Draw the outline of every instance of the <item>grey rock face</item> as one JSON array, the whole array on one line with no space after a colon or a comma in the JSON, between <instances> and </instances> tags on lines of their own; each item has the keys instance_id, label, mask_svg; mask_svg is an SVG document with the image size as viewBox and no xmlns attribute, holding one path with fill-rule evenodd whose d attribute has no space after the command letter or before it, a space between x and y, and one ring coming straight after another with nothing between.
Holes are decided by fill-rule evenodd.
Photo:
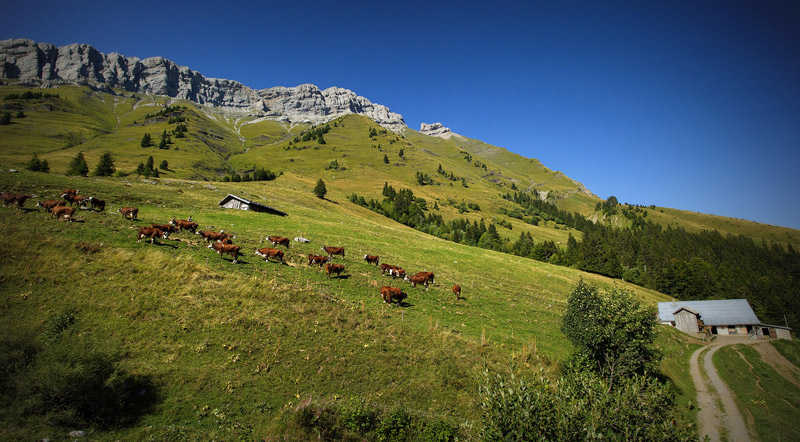
<instances>
[{"instance_id":1,"label":"grey rock face","mask_svg":"<svg viewBox=\"0 0 800 442\"><path fill-rule=\"evenodd\" d=\"M260 90L254 90L236 81L210 78L162 57L153 57L142 60L114 53L104 54L85 44L73 44L61 47L25 39L0 40L0 77L21 79L23 83L33 85L82 84L101 84L134 92L159 95L188 100L215 107L232 114L255 116L284 121L322 123L346 114L364 114L391 131L399 131L407 127L402 116L389 110L386 106L375 104L347 89L333 87L323 90L314 85L306 84L293 87L277 87Z\"/></svg>"},{"instance_id":2,"label":"grey rock face","mask_svg":"<svg viewBox=\"0 0 800 442\"><path fill-rule=\"evenodd\" d=\"M448 128L442 125L443 124L438 122L431 124L421 123L421 126L419 132L427 135L434 136L442 138L449 138L455 134Z\"/></svg>"}]
</instances>

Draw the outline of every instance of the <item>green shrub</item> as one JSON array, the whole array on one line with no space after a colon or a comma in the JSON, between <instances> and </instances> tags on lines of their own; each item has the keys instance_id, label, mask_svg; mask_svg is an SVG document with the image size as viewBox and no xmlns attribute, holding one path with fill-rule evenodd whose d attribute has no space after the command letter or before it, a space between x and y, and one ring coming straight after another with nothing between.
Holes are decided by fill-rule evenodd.
<instances>
[{"instance_id":1,"label":"green shrub","mask_svg":"<svg viewBox=\"0 0 800 442\"><path fill-rule=\"evenodd\" d=\"M417 440L425 442L451 442L455 440L458 434L458 428L441 419L436 419L426 423L418 437Z\"/></svg>"},{"instance_id":2,"label":"green shrub","mask_svg":"<svg viewBox=\"0 0 800 442\"><path fill-rule=\"evenodd\" d=\"M46 341L50 341L59 339L63 333L75 324L76 320L73 308L67 310L50 318L42 335Z\"/></svg>"},{"instance_id":3,"label":"green shrub","mask_svg":"<svg viewBox=\"0 0 800 442\"><path fill-rule=\"evenodd\" d=\"M348 403L341 406L339 412L342 425L346 428L360 434L365 434L369 432L374 428L377 421L376 413L367 407L363 399L357 398L353 398Z\"/></svg>"},{"instance_id":4,"label":"green shrub","mask_svg":"<svg viewBox=\"0 0 800 442\"><path fill-rule=\"evenodd\" d=\"M384 442L394 442L410 440L413 433L412 426L413 422L412 418L408 413L405 408L400 407L393 410L380 421L376 428L377 440Z\"/></svg>"}]
</instances>

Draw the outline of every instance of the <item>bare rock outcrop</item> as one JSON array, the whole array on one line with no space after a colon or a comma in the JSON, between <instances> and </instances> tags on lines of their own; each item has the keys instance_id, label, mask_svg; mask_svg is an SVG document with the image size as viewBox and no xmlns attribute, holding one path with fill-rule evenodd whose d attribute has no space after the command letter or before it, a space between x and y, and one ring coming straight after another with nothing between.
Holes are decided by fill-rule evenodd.
<instances>
[{"instance_id":1,"label":"bare rock outcrop","mask_svg":"<svg viewBox=\"0 0 800 442\"><path fill-rule=\"evenodd\" d=\"M46 43L37 43L28 39L10 39L0 41L0 77L20 79L25 85L44 85L73 84L120 88L126 91L157 95L189 100L200 104L212 106L229 113L300 122L322 123L346 114L363 114L394 132L407 128L402 115L392 112L385 106L373 103L349 90L335 87L321 90L315 85L307 84L291 87L279 87L255 90L233 80L208 78L197 72L162 57L152 57L141 60L135 57L126 57L117 53L104 54L87 44L75 44L59 47Z\"/></svg>"},{"instance_id":2,"label":"bare rock outcrop","mask_svg":"<svg viewBox=\"0 0 800 442\"><path fill-rule=\"evenodd\" d=\"M442 138L447 139L453 136L455 134L447 127L443 126L443 124L439 122L431 124L421 123L421 126L419 132L426 135L439 137Z\"/></svg>"}]
</instances>

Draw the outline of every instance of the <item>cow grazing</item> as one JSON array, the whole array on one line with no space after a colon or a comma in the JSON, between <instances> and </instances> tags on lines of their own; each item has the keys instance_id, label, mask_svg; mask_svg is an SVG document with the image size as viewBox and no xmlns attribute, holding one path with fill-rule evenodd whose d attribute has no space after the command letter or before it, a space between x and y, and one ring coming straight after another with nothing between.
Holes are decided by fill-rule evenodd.
<instances>
[{"instance_id":1,"label":"cow grazing","mask_svg":"<svg viewBox=\"0 0 800 442\"><path fill-rule=\"evenodd\" d=\"M344 259L345 255L345 251L343 247L322 246L322 250L325 251L330 256L337 255L341 255Z\"/></svg>"},{"instance_id":2,"label":"cow grazing","mask_svg":"<svg viewBox=\"0 0 800 442\"><path fill-rule=\"evenodd\" d=\"M273 246L282 245L286 247L288 249L290 246L290 242L289 238L282 237L278 236L268 236L268 240Z\"/></svg>"},{"instance_id":3,"label":"cow grazing","mask_svg":"<svg viewBox=\"0 0 800 442\"><path fill-rule=\"evenodd\" d=\"M201 236L205 240L209 242L217 241L217 242L221 241L226 238L231 238L235 239L235 236L228 234L224 233L224 231L217 232L209 231L205 231L199 230L194 233Z\"/></svg>"},{"instance_id":4,"label":"cow grazing","mask_svg":"<svg viewBox=\"0 0 800 442\"><path fill-rule=\"evenodd\" d=\"M34 195L28 194L3 193L1 198L4 207L6 207L10 204L15 203L18 209L22 209L26 200L34 197Z\"/></svg>"},{"instance_id":5,"label":"cow grazing","mask_svg":"<svg viewBox=\"0 0 800 442\"><path fill-rule=\"evenodd\" d=\"M227 254L233 257L232 263L235 264L237 263L237 259L240 251L240 247L236 245L230 244L224 244L217 242L213 242L208 245L208 248L211 248L215 251L221 255Z\"/></svg>"},{"instance_id":6,"label":"cow grazing","mask_svg":"<svg viewBox=\"0 0 800 442\"><path fill-rule=\"evenodd\" d=\"M192 232L192 233L196 233L197 228L199 227L198 223L191 221L191 216L189 220L177 220L173 217L169 224L176 226L181 230L188 230Z\"/></svg>"},{"instance_id":7,"label":"cow grazing","mask_svg":"<svg viewBox=\"0 0 800 442\"><path fill-rule=\"evenodd\" d=\"M86 207L88 204L89 197L83 195L79 195L68 193L64 193L59 197L66 200L71 206L74 205L79 207L81 206Z\"/></svg>"},{"instance_id":8,"label":"cow grazing","mask_svg":"<svg viewBox=\"0 0 800 442\"><path fill-rule=\"evenodd\" d=\"M75 210L73 207L61 206L54 206L51 211L51 218L59 218L63 216L71 222Z\"/></svg>"},{"instance_id":9,"label":"cow grazing","mask_svg":"<svg viewBox=\"0 0 800 442\"><path fill-rule=\"evenodd\" d=\"M387 286L383 286L380 290L381 295L383 299L386 303L391 305L396 300L398 305L401 305L402 301L407 298L407 295L399 288Z\"/></svg>"},{"instance_id":10,"label":"cow grazing","mask_svg":"<svg viewBox=\"0 0 800 442\"><path fill-rule=\"evenodd\" d=\"M74 189L64 189L61 193L62 195L66 194L70 195L74 195L73 196L78 194L78 190Z\"/></svg>"},{"instance_id":11,"label":"cow grazing","mask_svg":"<svg viewBox=\"0 0 800 442\"><path fill-rule=\"evenodd\" d=\"M332 257L328 256L308 255L308 265L311 266L312 264L316 264L322 267L322 265L330 261Z\"/></svg>"},{"instance_id":12,"label":"cow grazing","mask_svg":"<svg viewBox=\"0 0 800 442\"><path fill-rule=\"evenodd\" d=\"M158 228L158 229L163 231L164 232L174 233L178 232L178 228L169 224L161 224L153 223L152 222L151 227Z\"/></svg>"},{"instance_id":13,"label":"cow grazing","mask_svg":"<svg viewBox=\"0 0 800 442\"><path fill-rule=\"evenodd\" d=\"M376 265L377 267L379 264L379 256L375 255L370 255L366 254L363 258L367 263Z\"/></svg>"},{"instance_id":14,"label":"cow grazing","mask_svg":"<svg viewBox=\"0 0 800 442\"><path fill-rule=\"evenodd\" d=\"M233 244L233 242L231 238L227 237L219 241L220 243L225 244Z\"/></svg>"},{"instance_id":15,"label":"cow grazing","mask_svg":"<svg viewBox=\"0 0 800 442\"><path fill-rule=\"evenodd\" d=\"M406 275L406 271L404 269L397 267L394 268L389 270L389 274L394 278L398 278L404 279Z\"/></svg>"},{"instance_id":16,"label":"cow grazing","mask_svg":"<svg viewBox=\"0 0 800 442\"><path fill-rule=\"evenodd\" d=\"M415 275L420 276L422 276L426 278L430 284L434 284L434 273L432 272L419 272Z\"/></svg>"},{"instance_id":17,"label":"cow grazing","mask_svg":"<svg viewBox=\"0 0 800 442\"><path fill-rule=\"evenodd\" d=\"M387 264L383 263L385 264L380 264L380 268L383 275L384 274L389 273L391 276L391 270L398 268L398 267L393 265Z\"/></svg>"},{"instance_id":18,"label":"cow grazing","mask_svg":"<svg viewBox=\"0 0 800 442\"><path fill-rule=\"evenodd\" d=\"M419 274L414 274L416 275L409 275L405 276L404 280L407 281L411 282L411 283L414 288L418 284L423 284L427 291L429 283L428 278L424 276L420 276Z\"/></svg>"},{"instance_id":19,"label":"cow grazing","mask_svg":"<svg viewBox=\"0 0 800 442\"><path fill-rule=\"evenodd\" d=\"M457 284L452 287L452 292L456 295L457 299L460 299L461 297L461 289L460 285Z\"/></svg>"},{"instance_id":20,"label":"cow grazing","mask_svg":"<svg viewBox=\"0 0 800 442\"><path fill-rule=\"evenodd\" d=\"M98 199L94 197L88 197L88 202L92 210L104 211L106 202L103 200Z\"/></svg>"},{"instance_id":21,"label":"cow grazing","mask_svg":"<svg viewBox=\"0 0 800 442\"><path fill-rule=\"evenodd\" d=\"M122 214L123 218L129 218L133 220L137 220L138 218L138 208L134 207L119 207L118 212Z\"/></svg>"},{"instance_id":22,"label":"cow grazing","mask_svg":"<svg viewBox=\"0 0 800 442\"><path fill-rule=\"evenodd\" d=\"M42 207L47 212L52 212L53 207L60 206L66 206L66 200L61 200L55 199L57 200L52 200L38 201L35 207Z\"/></svg>"},{"instance_id":23,"label":"cow grazing","mask_svg":"<svg viewBox=\"0 0 800 442\"><path fill-rule=\"evenodd\" d=\"M154 244L155 239L159 237L167 239L169 235L169 232L162 231L162 230L156 227L140 227L137 233L137 243L140 242L142 238L150 238L152 244Z\"/></svg>"},{"instance_id":24,"label":"cow grazing","mask_svg":"<svg viewBox=\"0 0 800 442\"><path fill-rule=\"evenodd\" d=\"M285 253L281 250L275 249L273 248L265 247L256 250L255 254L260 256L267 261L271 258L277 258L282 264Z\"/></svg>"},{"instance_id":25,"label":"cow grazing","mask_svg":"<svg viewBox=\"0 0 800 442\"><path fill-rule=\"evenodd\" d=\"M325 267L325 271L328 278L330 278L331 274L334 273L339 277L341 276L340 274L345 271L345 266L341 264L327 263Z\"/></svg>"}]
</instances>

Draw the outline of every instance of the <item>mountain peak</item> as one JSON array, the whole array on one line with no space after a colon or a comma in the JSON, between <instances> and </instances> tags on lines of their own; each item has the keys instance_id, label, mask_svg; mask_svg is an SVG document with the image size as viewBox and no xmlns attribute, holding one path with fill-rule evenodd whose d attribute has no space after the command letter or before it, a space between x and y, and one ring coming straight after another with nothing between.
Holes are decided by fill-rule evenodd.
<instances>
[{"instance_id":1,"label":"mountain peak","mask_svg":"<svg viewBox=\"0 0 800 442\"><path fill-rule=\"evenodd\" d=\"M363 114L390 130L397 132L407 127L402 115L390 111L388 107L374 103L348 89L333 87L322 90L312 84L254 90L234 80L208 78L197 72L163 57L149 57L142 60L135 57L126 57L117 53L105 54L86 44L75 44L59 47L46 43L37 43L29 39L8 39L0 41L0 77L20 79L24 84L35 85L78 84L95 84L122 89L126 91L158 95L187 100L216 108L227 113L296 122L322 123L346 114Z\"/></svg>"}]
</instances>

